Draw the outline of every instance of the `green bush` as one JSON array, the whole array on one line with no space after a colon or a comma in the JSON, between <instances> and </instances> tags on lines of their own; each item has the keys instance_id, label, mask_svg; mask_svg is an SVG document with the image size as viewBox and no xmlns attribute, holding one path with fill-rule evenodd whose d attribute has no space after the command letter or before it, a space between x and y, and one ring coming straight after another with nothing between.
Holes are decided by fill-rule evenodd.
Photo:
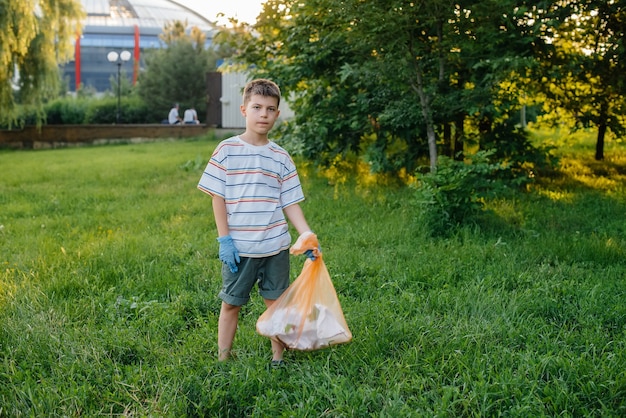
<instances>
[{"instance_id":1,"label":"green bush","mask_svg":"<svg viewBox=\"0 0 626 418\"><path fill-rule=\"evenodd\" d=\"M45 113L44 111L33 106L28 106L20 105L19 107L17 120L13 121L13 123L9 123L7 122L0 124L0 129L20 129L27 125L35 125L45 117Z\"/></svg>"},{"instance_id":2,"label":"green bush","mask_svg":"<svg viewBox=\"0 0 626 418\"><path fill-rule=\"evenodd\" d=\"M493 159L504 162L510 167L506 174L508 179L524 181L523 180L529 176L545 175L552 172L559 162L554 153L554 147L543 144L537 145L532 142L530 136L530 131L522 128L511 126L511 120L506 123L496 124L491 132L484 135L480 140L480 145L482 149L488 149L493 151Z\"/></svg>"},{"instance_id":3,"label":"green bush","mask_svg":"<svg viewBox=\"0 0 626 418\"><path fill-rule=\"evenodd\" d=\"M43 109L45 124L54 125L101 124L111 124L116 122L118 105L117 96L108 94L102 97L97 97L88 92L75 97L69 96L57 98L47 103ZM168 109L154 108L138 96L133 94L121 97L120 103L120 123L133 124L158 123L167 116ZM20 115L16 126L35 125L38 119L38 110L30 107L21 107ZM9 128L7 124L0 126L3 130Z\"/></svg>"},{"instance_id":4,"label":"green bush","mask_svg":"<svg viewBox=\"0 0 626 418\"><path fill-rule=\"evenodd\" d=\"M106 124L115 123L117 112L117 98L108 96L106 97L92 101L87 112L86 123L91 124Z\"/></svg>"},{"instance_id":5,"label":"green bush","mask_svg":"<svg viewBox=\"0 0 626 418\"><path fill-rule=\"evenodd\" d=\"M128 97L121 98L120 105L120 123L131 124L160 123L160 114L163 113L166 117L168 109L164 111L159 110L160 113L156 114L140 97L132 95ZM117 97L111 96L92 101L87 114L86 123L95 124L106 124L115 123L117 115L118 105Z\"/></svg>"},{"instance_id":6,"label":"green bush","mask_svg":"<svg viewBox=\"0 0 626 418\"><path fill-rule=\"evenodd\" d=\"M417 173L417 182L413 187L415 191L414 199L417 209L417 219L435 235L445 235L452 229L457 226L474 222L477 216L483 209L485 200L507 191L509 187L506 181L501 179L511 176L504 173L510 172L510 168L500 163L493 163L488 160L495 151L480 151L470 157L468 162L458 161L441 155L438 160L438 167L435 172Z\"/></svg>"},{"instance_id":7,"label":"green bush","mask_svg":"<svg viewBox=\"0 0 626 418\"><path fill-rule=\"evenodd\" d=\"M46 116L46 123L50 125L67 124L81 124L85 122L85 117L89 102L87 99L83 99L70 97L64 97L62 98L58 98L48 103L44 108Z\"/></svg>"},{"instance_id":8,"label":"green bush","mask_svg":"<svg viewBox=\"0 0 626 418\"><path fill-rule=\"evenodd\" d=\"M162 119L166 118L169 111L169 109L164 109L154 108L138 96L134 95L122 100L122 106L121 119L122 123L142 124L149 123L160 123Z\"/></svg>"}]
</instances>

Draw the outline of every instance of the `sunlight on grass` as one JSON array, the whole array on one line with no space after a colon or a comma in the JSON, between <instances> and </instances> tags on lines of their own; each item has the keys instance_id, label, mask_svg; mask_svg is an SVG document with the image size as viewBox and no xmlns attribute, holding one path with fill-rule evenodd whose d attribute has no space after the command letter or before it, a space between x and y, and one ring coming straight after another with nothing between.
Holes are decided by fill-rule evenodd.
<instances>
[{"instance_id":1,"label":"sunlight on grass","mask_svg":"<svg viewBox=\"0 0 626 418\"><path fill-rule=\"evenodd\" d=\"M369 164L362 160L354 156L337 156L327 168L319 169L318 174L327 180L329 185L334 186L334 198L337 199L341 198L341 192L346 186L351 185L355 186L354 190L359 192L363 195L368 195L375 189L393 186L400 186L407 185L415 181L415 176L408 173L404 168L399 172L394 174L382 173L373 173ZM305 163L300 165L299 170L306 172L311 166Z\"/></svg>"},{"instance_id":2,"label":"sunlight on grass","mask_svg":"<svg viewBox=\"0 0 626 418\"><path fill-rule=\"evenodd\" d=\"M609 132L605 139L604 160L598 161L594 160L597 130L585 129L575 131L566 127L555 130L533 126L531 130L531 135L537 143L550 144L555 147L555 152L561 160L557 171L564 176L560 179L555 179L550 182L543 181L549 190L543 190L542 194L554 200L562 200L564 191L553 191L554 187L580 188L581 187L611 193L618 193L624 190L626 183L626 151L622 141Z\"/></svg>"},{"instance_id":3,"label":"sunlight on grass","mask_svg":"<svg viewBox=\"0 0 626 418\"><path fill-rule=\"evenodd\" d=\"M595 131L585 129L576 131L569 126L564 125L560 128L556 129L546 128L536 124L529 124L529 128L532 136L536 142L545 145L553 146L559 149L571 149L584 147L590 144L592 144L595 139Z\"/></svg>"},{"instance_id":4,"label":"sunlight on grass","mask_svg":"<svg viewBox=\"0 0 626 418\"><path fill-rule=\"evenodd\" d=\"M573 178L588 187L596 189L605 190L614 190L620 183L619 181L611 179L604 177L600 177L578 176L574 175Z\"/></svg>"},{"instance_id":5,"label":"sunlight on grass","mask_svg":"<svg viewBox=\"0 0 626 418\"><path fill-rule=\"evenodd\" d=\"M556 190L539 189L538 192L541 195L547 197L552 200L555 201L571 202L575 195L571 192L567 192Z\"/></svg>"},{"instance_id":6,"label":"sunlight on grass","mask_svg":"<svg viewBox=\"0 0 626 418\"><path fill-rule=\"evenodd\" d=\"M589 188L607 191L612 191L624 185L626 181L626 172L620 172L619 167L624 167L626 158L626 154L623 158L620 156L616 158L617 162L598 162L594 160L566 157L562 158L560 171L573 180Z\"/></svg>"}]
</instances>

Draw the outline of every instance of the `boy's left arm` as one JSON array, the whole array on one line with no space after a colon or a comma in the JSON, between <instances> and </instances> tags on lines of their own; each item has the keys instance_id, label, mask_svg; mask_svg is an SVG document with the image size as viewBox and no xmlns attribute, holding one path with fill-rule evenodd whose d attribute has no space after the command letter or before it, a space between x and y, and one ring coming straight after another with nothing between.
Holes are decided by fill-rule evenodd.
<instances>
[{"instance_id":1,"label":"boy's left arm","mask_svg":"<svg viewBox=\"0 0 626 418\"><path fill-rule=\"evenodd\" d=\"M299 234L303 234L304 232L311 231L307 223L303 212L299 204L293 204L285 208L284 207L284 212L289 220L298 232Z\"/></svg>"},{"instance_id":2,"label":"boy's left arm","mask_svg":"<svg viewBox=\"0 0 626 418\"><path fill-rule=\"evenodd\" d=\"M313 234L308 225L304 216L304 214L299 204L294 204L284 208L284 211L290 221L296 229L300 235L299 239L303 239L306 233ZM321 252L321 250L319 247L316 249L308 249L305 253L307 257L314 262Z\"/></svg>"}]
</instances>

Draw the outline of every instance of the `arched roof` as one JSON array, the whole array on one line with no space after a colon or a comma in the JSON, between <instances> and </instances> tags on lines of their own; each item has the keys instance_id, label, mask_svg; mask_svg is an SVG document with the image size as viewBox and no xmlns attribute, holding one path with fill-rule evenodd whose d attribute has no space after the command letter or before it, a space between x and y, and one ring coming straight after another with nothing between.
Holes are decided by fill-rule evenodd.
<instances>
[{"instance_id":1,"label":"arched roof","mask_svg":"<svg viewBox=\"0 0 626 418\"><path fill-rule=\"evenodd\" d=\"M136 25L142 28L155 28L162 29L167 22L178 21L187 22L189 27L195 26L204 31L210 31L214 28L212 22L190 9L174 1L166 0L80 0L88 17L83 22L84 26L94 26L127 27Z\"/></svg>"}]
</instances>

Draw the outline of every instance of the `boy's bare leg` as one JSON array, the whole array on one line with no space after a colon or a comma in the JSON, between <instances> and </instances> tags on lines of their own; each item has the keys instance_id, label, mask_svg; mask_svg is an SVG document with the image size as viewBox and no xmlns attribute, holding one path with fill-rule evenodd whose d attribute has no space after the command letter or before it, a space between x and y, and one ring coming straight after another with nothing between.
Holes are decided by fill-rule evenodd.
<instances>
[{"instance_id":1,"label":"boy's bare leg","mask_svg":"<svg viewBox=\"0 0 626 418\"><path fill-rule=\"evenodd\" d=\"M223 361L229 358L238 323L238 317L241 307L232 305L222 302L220 314L218 322L218 360Z\"/></svg>"},{"instance_id":2,"label":"boy's bare leg","mask_svg":"<svg viewBox=\"0 0 626 418\"><path fill-rule=\"evenodd\" d=\"M275 361L281 360L283 359L284 345L278 341L271 339L271 343L273 356L272 360L277 360ZM267 308L269 308L276 301L274 300L264 299Z\"/></svg>"}]
</instances>

